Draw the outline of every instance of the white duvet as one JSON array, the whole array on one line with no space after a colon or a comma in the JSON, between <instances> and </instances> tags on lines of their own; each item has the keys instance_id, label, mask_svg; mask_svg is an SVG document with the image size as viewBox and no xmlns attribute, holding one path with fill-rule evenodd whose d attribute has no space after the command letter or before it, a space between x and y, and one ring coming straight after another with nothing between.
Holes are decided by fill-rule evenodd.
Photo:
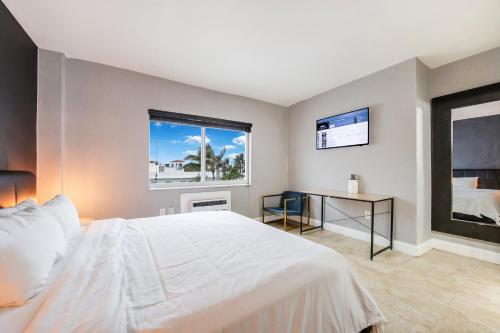
<instances>
[{"instance_id":1,"label":"white duvet","mask_svg":"<svg viewBox=\"0 0 500 333\"><path fill-rule=\"evenodd\" d=\"M482 189L454 189L453 190L453 212L477 216L481 218L481 214L494 220L498 226L500 223L500 190Z\"/></svg>"},{"instance_id":2,"label":"white duvet","mask_svg":"<svg viewBox=\"0 0 500 333\"><path fill-rule=\"evenodd\" d=\"M44 332L252 332L358 332L369 325L377 325L380 331L385 320L375 302L353 273L349 265L341 255L330 249L231 212L205 212L131 220L115 219L98 221L91 224L54 279L34 303L23 308L0 311L0 328L9 327L9 322L14 323L11 331Z\"/></svg>"}]
</instances>

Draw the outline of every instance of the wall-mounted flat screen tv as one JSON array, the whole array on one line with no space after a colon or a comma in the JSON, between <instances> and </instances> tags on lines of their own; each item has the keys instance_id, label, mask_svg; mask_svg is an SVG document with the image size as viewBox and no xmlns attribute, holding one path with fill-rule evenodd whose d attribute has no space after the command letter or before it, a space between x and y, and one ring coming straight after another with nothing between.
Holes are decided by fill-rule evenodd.
<instances>
[{"instance_id":1,"label":"wall-mounted flat screen tv","mask_svg":"<svg viewBox=\"0 0 500 333\"><path fill-rule=\"evenodd\" d=\"M323 149L367 145L369 144L369 108L367 107L361 109L317 120L316 125L316 149L320 150Z\"/></svg>"}]
</instances>

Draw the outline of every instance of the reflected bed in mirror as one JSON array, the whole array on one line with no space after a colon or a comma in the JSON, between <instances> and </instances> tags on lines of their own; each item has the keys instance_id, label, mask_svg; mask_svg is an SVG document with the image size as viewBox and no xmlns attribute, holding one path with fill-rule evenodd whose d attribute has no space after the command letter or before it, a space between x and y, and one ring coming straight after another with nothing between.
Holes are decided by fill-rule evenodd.
<instances>
[{"instance_id":1,"label":"reflected bed in mirror","mask_svg":"<svg viewBox=\"0 0 500 333\"><path fill-rule=\"evenodd\" d=\"M500 100L495 102L485 103L453 109L451 110L452 152L452 219L461 221L500 226Z\"/></svg>"}]
</instances>

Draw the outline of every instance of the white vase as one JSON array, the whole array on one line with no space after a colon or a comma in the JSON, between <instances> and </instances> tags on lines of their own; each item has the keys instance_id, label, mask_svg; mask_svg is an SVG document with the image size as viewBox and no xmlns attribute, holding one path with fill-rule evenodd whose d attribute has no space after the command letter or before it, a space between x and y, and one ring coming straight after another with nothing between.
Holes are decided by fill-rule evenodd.
<instances>
[{"instance_id":1,"label":"white vase","mask_svg":"<svg viewBox=\"0 0 500 333\"><path fill-rule=\"evenodd\" d=\"M353 194L358 193L358 180L348 180L348 193L352 193Z\"/></svg>"}]
</instances>

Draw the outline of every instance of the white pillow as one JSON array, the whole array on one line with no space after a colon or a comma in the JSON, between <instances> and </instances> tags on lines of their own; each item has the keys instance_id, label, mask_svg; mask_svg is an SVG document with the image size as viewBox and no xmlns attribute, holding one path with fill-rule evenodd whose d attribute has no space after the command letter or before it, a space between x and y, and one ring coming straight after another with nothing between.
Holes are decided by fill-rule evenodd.
<instances>
[{"instance_id":1,"label":"white pillow","mask_svg":"<svg viewBox=\"0 0 500 333\"><path fill-rule=\"evenodd\" d=\"M453 180L453 187L459 189L477 189L478 185L478 177L454 177Z\"/></svg>"},{"instance_id":2,"label":"white pillow","mask_svg":"<svg viewBox=\"0 0 500 333\"><path fill-rule=\"evenodd\" d=\"M0 209L0 216L9 215L10 215L18 211L18 210L15 205L14 207L4 208Z\"/></svg>"},{"instance_id":3,"label":"white pillow","mask_svg":"<svg viewBox=\"0 0 500 333\"><path fill-rule=\"evenodd\" d=\"M78 213L75 207L71 201L66 196L62 195L57 195L52 199L47 202L43 205L41 207L47 212L57 219L63 231L67 241L80 232L80 223Z\"/></svg>"},{"instance_id":4,"label":"white pillow","mask_svg":"<svg viewBox=\"0 0 500 333\"><path fill-rule=\"evenodd\" d=\"M37 206L37 203L32 199L28 199L23 201L17 205L12 207L0 209L0 215L10 215L21 210L22 210L27 207Z\"/></svg>"},{"instance_id":5,"label":"white pillow","mask_svg":"<svg viewBox=\"0 0 500 333\"><path fill-rule=\"evenodd\" d=\"M23 305L36 295L42 288L55 262L65 253L67 244L63 233L57 221L39 207L33 206L9 215L0 216L0 307Z\"/></svg>"}]
</instances>

